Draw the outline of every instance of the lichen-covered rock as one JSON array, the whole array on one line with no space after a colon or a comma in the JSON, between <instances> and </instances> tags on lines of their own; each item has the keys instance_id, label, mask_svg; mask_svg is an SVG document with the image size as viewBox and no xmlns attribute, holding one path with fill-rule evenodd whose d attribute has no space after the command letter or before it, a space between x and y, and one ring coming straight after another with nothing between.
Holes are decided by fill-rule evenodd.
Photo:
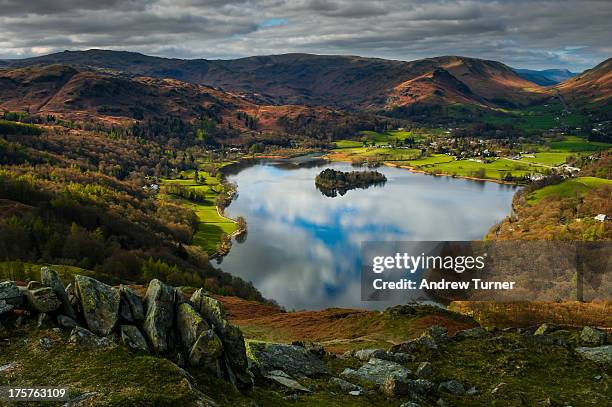
<instances>
[{"instance_id":1,"label":"lichen-covered rock","mask_svg":"<svg viewBox=\"0 0 612 407\"><path fill-rule=\"evenodd\" d=\"M226 315L224 307L222 303L214 298L208 297L203 289L198 289L192 296L190 300L194 307L212 326L215 332L222 342L224 350L224 358L226 362L226 368L230 381L238 388L242 390L247 390L251 388L253 384L253 380L248 368L248 360L243 336L241 331L226 320Z\"/></svg>"},{"instance_id":2,"label":"lichen-covered rock","mask_svg":"<svg viewBox=\"0 0 612 407\"><path fill-rule=\"evenodd\" d=\"M423 378L429 377L433 375L433 368L431 363L427 361L420 363L416 371L416 375Z\"/></svg>"},{"instance_id":3,"label":"lichen-covered rock","mask_svg":"<svg viewBox=\"0 0 612 407\"><path fill-rule=\"evenodd\" d=\"M140 331L136 326L130 325L121 325L121 338L123 343L129 348L136 351L140 351L147 352L149 351L147 343L144 337Z\"/></svg>"},{"instance_id":4,"label":"lichen-covered rock","mask_svg":"<svg viewBox=\"0 0 612 407\"><path fill-rule=\"evenodd\" d=\"M463 395L465 392L465 386L460 382L456 380L449 380L443 382L439 384L438 389L439 392L444 392L449 393L455 395Z\"/></svg>"},{"instance_id":5,"label":"lichen-covered rock","mask_svg":"<svg viewBox=\"0 0 612 407\"><path fill-rule=\"evenodd\" d=\"M406 380L412 376L411 371L405 367L397 363L372 357L369 361L356 370L348 368L344 370L341 374L342 377L349 379L372 383L380 386L384 384L389 377L394 377L402 380Z\"/></svg>"},{"instance_id":6,"label":"lichen-covered rock","mask_svg":"<svg viewBox=\"0 0 612 407\"><path fill-rule=\"evenodd\" d=\"M23 297L22 292L13 281L5 281L0 283L0 303L4 302L5 306L11 306L10 310L11 309L18 306L22 305L23 301Z\"/></svg>"},{"instance_id":7,"label":"lichen-covered rock","mask_svg":"<svg viewBox=\"0 0 612 407\"><path fill-rule=\"evenodd\" d=\"M386 359L387 353L387 352L382 349L372 348L367 348L369 349L364 349L358 350L354 353L354 357L362 361L368 361L370 358L375 357L381 359Z\"/></svg>"},{"instance_id":8,"label":"lichen-covered rock","mask_svg":"<svg viewBox=\"0 0 612 407\"><path fill-rule=\"evenodd\" d=\"M419 380L403 379L393 376L389 376L381 387L383 393L390 397L409 396L416 398L421 398L426 396L433 390L434 384L426 380L418 379Z\"/></svg>"},{"instance_id":9,"label":"lichen-covered rock","mask_svg":"<svg viewBox=\"0 0 612 407\"><path fill-rule=\"evenodd\" d=\"M35 311L42 313L46 313L55 311L60 308L61 302L51 287L44 287L39 289L31 290L27 290L26 293L27 304L29 308Z\"/></svg>"},{"instance_id":10,"label":"lichen-covered rock","mask_svg":"<svg viewBox=\"0 0 612 407\"><path fill-rule=\"evenodd\" d=\"M476 328L472 328L460 331L455 334L454 338L459 339L471 338L474 339L482 338L490 335L484 328L480 327L474 327Z\"/></svg>"},{"instance_id":11,"label":"lichen-covered rock","mask_svg":"<svg viewBox=\"0 0 612 407\"><path fill-rule=\"evenodd\" d=\"M297 377L307 376L308 377L329 373L324 363L310 352L304 348L299 346L276 343L271 343L256 341L247 341L247 353L251 362L257 365L266 373L273 370L281 370L285 371L291 375Z\"/></svg>"},{"instance_id":12,"label":"lichen-covered rock","mask_svg":"<svg viewBox=\"0 0 612 407\"><path fill-rule=\"evenodd\" d=\"M223 344L224 350L224 357L226 362L226 366L230 380L238 389L245 391L253 387L253 378L249 370L249 360L247 356L245 341L242 333L239 328L225 321L221 327L216 327L215 330Z\"/></svg>"},{"instance_id":13,"label":"lichen-covered rock","mask_svg":"<svg viewBox=\"0 0 612 407\"><path fill-rule=\"evenodd\" d=\"M329 384L335 387L337 387L346 392L353 391L360 391L364 389L360 386L356 385L343 379L337 377L333 377L329 380Z\"/></svg>"},{"instance_id":14,"label":"lichen-covered rock","mask_svg":"<svg viewBox=\"0 0 612 407\"><path fill-rule=\"evenodd\" d=\"M284 371L278 370L273 370L268 375L264 376L269 380L281 385L291 390L303 392L311 392L311 391L285 373Z\"/></svg>"},{"instance_id":15,"label":"lichen-covered rock","mask_svg":"<svg viewBox=\"0 0 612 407\"><path fill-rule=\"evenodd\" d=\"M146 313L143 329L154 351L160 353L167 351L169 348L169 342L170 332L174 319L174 289L155 278L150 283L147 290L144 301Z\"/></svg>"},{"instance_id":16,"label":"lichen-covered rock","mask_svg":"<svg viewBox=\"0 0 612 407\"><path fill-rule=\"evenodd\" d=\"M73 319L65 315L61 314L57 316L57 322L60 327L66 329L72 329L78 326L78 323Z\"/></svg>"},{"instance_id":17,"label":"lichen-covered rock","mask_svg":"<svg viewBox=\"0 0 612 407\"><path fill-rule=\"evenodd\" d=\"M596 328L588 326L585 326L582 330L580 336L580 340L584 343L590 345L605 345L607 338L607 334L604 332Z\"/></svg>"},{"instance_id":18,"label":"lichen-covered rock","mask_svg":"<svg viewBox=\"0 0 612 407\"><path fill-rule=\"evenodd\" d=\"M612 365L612 345L605 345L607 346L593 347L579 347L575 349L577 353L586 359L605 365Z\"/></svg>"},{"instance_id":19,"label":"lichen-covered rock","mask_svg":"<svg viewBox=\"0 0 612 407\"><path fill-rule=\"evenodd\" d=\"M196 312L194 308L189 303L182 303L177 306L176 324L182 343L185 349L191 349L191 348L202 333L210 328L209 324L204 320L200 314Z\"/></svg>"},{"instance_id":20,"label":"lichen-covered rock","mask_svg":"<svg viewBox=\"0 0 612 407\"><path fill-rule=\"evenodd\" d=\"M88 349L92 349L107 348L114 346L113 342L108 338L104 337L103 338L99 337L90 331L84 328L80 327L75 327L72 331L69 338L69 343L81 347Z\"/></svg>"},{"instance_id":21,"label":"lichen-covered rock","mask_svg":"<svg viewBox=\"0 0 612 407\"><path fill-rule=\"evenodd\" d=\"M0 300L0 314L3 314L13 310L14 306L10 304L9 304L4 300Z\"/></svg>"},{"instance_id":22,"label":"lichen-covered rock","mask_svg":"<svg viewBox=\"0 0 612 407\"><path fill-rule=\"evenodd\" d=\"M31 280L33 281L29 281L26 287L29 290L33 290L45 287L45 285L38 281Z\"/></svg>"},{"instance_id":23,"label":"lichen-covered rock","mask_svg":"<svg viewBox=\"0 0 612 407\"><path fill-rule=\"evenodd\" d=\"M141 297L133 290L129 287L122 284L120 287L121 304L120 305L120 314L126 321L135 322L144 320L145 316L143 301Z\"/></svg>"},{"instance_id":24,"label":"lichen-covered rock","mask_svg":"<svg viewBox=\"0 0 612 407\"><path fill-rule=\"evenodd\" d=\"M206 296L206 293L204 289L199 289L193 293L190 300L196 310L217 329L222 328L226 321L226 313L223 304L219 301L211 297Z\"/></svg>"},{"instance_id":25,"label":"lichen-covered rock","mask_svg":"<svg viewBox=\"0 0 612 407\"><path fill-rule=\"evenodd\" d=\"M48 267L41 267L41 283L46 286L51 287L61 302L61 312L65 315L73 319L76 319L76 314L71 304L67 293L64 286L59 277L58 273L54 270Z\"/></svg>"},{"instance_id":26,"label":"lichen-covered rock","mask_svg":"<svg viewBox=\"0 0 612 407\"><path fill-rule=\"evenodd\" d=\"M219 358L223 355L223 346L221 341L212 329L210 329L201 333L195 342L189 353L189 365L196 367L202 367L216 374L221 377L220 362Z\"/></svg>"},{"instance_id":27,"label":"lichen-covered rock","mask_svg":"<svg viewBox=\"0 0 612 407\"><path fill-rule=\"evenodd\" d=\"M559 329L558 325L550 323L545 323L541 325L540 325L534 333L534 335L542 335L549 334Z\"/></svg>"},{"instance_id":28,"label":"lichen-covered rock","mask_svg":"<svg viewBox=\"0 0 612 407\"><path fill-rule=\"evenodd\" d=\"M75 278L75 292L79 299L82 312L88 327L95 335L105 336L111 333L118 323L119 315L120 297L119 290L89 277L78 275Z\"/></svg>"}]
</instances>

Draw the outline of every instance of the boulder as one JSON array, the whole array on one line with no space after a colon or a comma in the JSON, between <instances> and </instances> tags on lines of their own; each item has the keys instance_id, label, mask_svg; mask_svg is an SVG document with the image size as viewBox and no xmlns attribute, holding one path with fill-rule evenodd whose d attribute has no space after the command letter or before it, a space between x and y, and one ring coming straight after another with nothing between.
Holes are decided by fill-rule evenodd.
<instances>
[{"instance_id":1,"label":"boulder","mask_svg":"<svg viewBox=\"0 0 612 407\"><path fill-rule=\"evenodd\" d=\"M154 351L160 353L168 350L170 332L174 319L174 289L155 278L150 283L147 290L144 301L146 312L143 329Z\"/></svg>"},{"instance_id":2,"label":"boulder","mask_svg":"<svg viewBox=\"0 0 612 407\"><path fill-rule=\"evenodd\" d=\"M117 289L86 276L77 275L75 278L75 291L80 302L80 307L88 327L95 335L105 336L111 333L118 323L119 315L120 295Z\"/></svg>"},{"instance_id":3,"label":"boulder","mask_svg":"<svg viewBox=\"0 0 612 407\"><path fill-rule=\"evenodd\" d=\"M7 309L7 311L16 307L19 307L23 302L23 297L22 292L13 281L5 281L0 283L0 313L2 313L2 303Z\"/></svg>"},{"instance_id":4,"label":"boulder","mask_svg":"<svg viewBox=\"0 0 612 407\"><path fill-rule=\"evenodd\" d=\"M362 361L369 361L371 357L375 357L381 359L387 359L386 356L387 356L387 352L382 349L375 348L371 348L369 349L364 349L358 350L354 353L354 357Z\"/></svg>"},{"instance_id":5,"label":"boulder","mask_svg":"<svg viewBox=\"0 0 612 407\"><path fill-rule=\"evenodd\" d=\"M13 310L14 306L10 304L7 303L6 300L0 300L0 314L3 314Z\"/></svg>"},{"instance_id":6,"label":"boulder","mask_svg":"<svg viewBox=\"0 0 612 407\"><path fill-rule=\"evenodd\" d=\"M270 371L275 370L283 370L295 377L309 377L329 373L327 368L324 363L305 348L293 345L255 341L248 341L246 345L248 355L252 363L258 366L265 374Z\"/></svg>"},{"instance_id":7,"label":"boulder","mask_svg":"<svg viewBox=\"0 0 612 407\"><path fill-rule=\"evenodd\" d=\"M65 315L73 319L76 319L76 314L70 302L68 295L64 286L59 277L58 273L54 270L48 267L41 267L41 280L42 284L49 287L53 289L58 298L61 302L61 312Z\"/></svg>"},{"instance_id":8,"label":"boulder","mask_svg":"<svg viewBox=\"0 0 612 407\"><path fill-rule=\"evenodd\" d=\"M223 353L223 346L221 341L212 329L208 329L199 335L189 353L189 365L196 367L202 367L216 374L220 377L221 376L220 359Z\"/></svg>"},{"instance_id":9,"label":"boulder","mask_svg":"<svg viewBox=\"0 0 612 407\"><path fill-rule=\"evenodd\" d=\"M416 375L423 378L429 377L433 375L433 368L431 363L427 361L420 363L416 371Z\"/></svg>"},{"instance_id":10,"label":"boulder","mask_svg":"<svg viewBox=\"0 0 612 407\"><path fill-rule=\"evenodd\" d=\"M455 334L454 338L459 339L464 339L468 338L477 339L485 337L490 335L484 328L480 327L474 327L476 328L472 328L460 331Z\"/></svg>"},{"instance_id":11,"label":"boulder","mask_svg":"<svg viewBox=\"0 0 612 407\"><path fill-rule=\"evenodd\" d=\"M558 325L550 323L545 323L541 325L540 325L534 333L534 335L542 335L549 334L559 329Z\"/></svg>"},{"instance_id":12,"label":"boulder","mask_svg":"<svg viewBox=\"0 0 612 407\"><path fill-rule=\"evenodd\" d=\"M213 298L206 296L204 289L199 289L193 293L190 300L196 310L218 330L226 323L226 313L223 304L219 301Z\"/></svg>"},{"instance_id":13,"label":"boulder","mask_svg":"<svg viewBox=\"0 0 612 407\"><path fill-rule=\"evenodd\" d=\"M78 326L78 323L73 319L72 318L62 314L57 315L57 321L58 325L62 328L68 329L72 329Z\"/></svg>"},{"instance_id":14,"label":"boulder","mask_svg":"<svg viewBox=\"0 0 612 407\"><path fill-rule=\"evenodd\" d=\"M45 287L45 285L38 281L37 281L31 280L33 281L29 281L26 287L29 290L34 290L36 289Z\"/></svg>"},{"instance_id":15,"label":"boulder","mask_svg":"<svg viewBox=\"0 0 612 407\"><path fill-rule=\"evenodd\" d=\"M423 398L432 391L434 384L426 380L418 379L419 380L403 379L393 376L389 376L381 387L382 392L386 395L390 397L410 396L413 398Z\"/></svg>"},{"instance_id":16,"label":"boulder","mask_svg":"<svg viewBox=\"0 0 612 407\"><path fill-rule=\"evenodd\" d=\"M356 370L348 368L344 370L340 375L346 379L349 379L372 383L380 386L384 384L389 377L394 377L403 380L408 379L412 374L410 370L403 366L397 363L377 358L371 358L369 361Z\"/></svg>"},{"instance_id":17,"label":"boulder","mask_svg":"<svg viewBox=\"0 0 612 407\"><path fill-rule=\"evenodd\" d=\"M607 337L606 333L594 327L586 326L582 329L580 336L581 341L585 344L592 345L603 345L606 343Z\"/></svg>"},{"instance_id":18,"label":"boulder","mask_svg":"<svg viewBox=\"0 0 612 407\"><path fill-rule=\"evenodd\" d=\"M283 371L277 370L269 372L265 377L269 380L279 384L291 390L303 392L310 392L312 391L306 388Z\"/></svg>"},{"instance_id":19,"label":"boulder","mask_svg":"<svg viewBox=\"0 0 612 407\"><path fill-rule=\"evenodd\" d=\"M196 341L202 333L210 328L209 324L205 321L199 313L197 313L191 305L187 303L182 303L177 307L176 322L176 327L180 335L182 343L185 349L191 349Z\"/></svg>"},{"instance_id":20,"label":"boulder","mask_svg":"<svg viewBox=\"0 0 612 407\"><path fill-rule=\"evenodd\" d=\"M133 290L129 287L122 284L120 287L120 294L121 298L120 307L120 313L121 317L128 321L135 322L144 320L145 314L142 298Z\"/></svg>"},{"instance_id":21,"label":"boulder","mask_svg":"<svg viewBox=\"0 0 612 407\"><path fill-rule=\"evenodd\" d=\"M584 358L592 361L598 363L605 365L612 365L612 345L605 345L607 346L591 347L579 347L574 350Z\"/></svg>"},{"instance_id":22,"label":"boulder","mask_svg":"<svg viewBox=\"0 0 612 407\"><path fill-rule=\"evenodd\" d=\"M465 394L466 390L463 384L456 380L448 380L440 383L438 387L438 391L442 393L444 392L449 393L453 395L461 395Z\"/></svg>"},{"instance_id":23,"label":"boulder","mask_svg":"<svg viewBox=\"0 0 612 407\"><path fill-rule=\"evenodd\" d=\"M62 305L61 302L51 287L45 287L32 290L26 290L26 296L28 307L36 312L45 313L56 311Z\"/></svg>"},{"instance_id":24,"label":"boulder","mask_svg":"<svg viewBox=\"0 0 612 407\"><path fill-rule=\"evenodd\" d=\"M80 327L75 327L72 331L69 338L69 343L87 349L93 349L108 348L114 345L110 339L105 337L101 338L96 335L90 331L84 328Z\"/></svg>"},{"instance_id":25,"label":"boulder","mask_svg":"<svg viewBox=\"0 0 612 407\"><path fill-rule=\"evenodd\" d=\"M130 325L122 325L120 330L122 342L130 349L136 351L140 351L147 352L149 351L147 343L144 337L140 331L136 326Z\"/></svg>"},{"instance_id":26,"label":"boulder","mask_svg":"<svg viewBox=\"0 0 612 407\"><path fill-rule=\"evenodd\" d=\"M329 384L335 387L339 388L343 391L347 392L352 391L359 391L363 390L361 386L356 385L343 379L337 377L333 377L329 380Z\"/></svg>"},{"instance_id":27,"label":"boulder","mask_svg":"<svg viewBox=\"0 0 612 407\"><path fill-rule=\"evenodd\" d=\"M432 339L437 342L440 341L444 340L448 338L448 331L446 327L435 325L433 325L421 334L421 337L428 337Z\"/></svg>"}]
</instances>

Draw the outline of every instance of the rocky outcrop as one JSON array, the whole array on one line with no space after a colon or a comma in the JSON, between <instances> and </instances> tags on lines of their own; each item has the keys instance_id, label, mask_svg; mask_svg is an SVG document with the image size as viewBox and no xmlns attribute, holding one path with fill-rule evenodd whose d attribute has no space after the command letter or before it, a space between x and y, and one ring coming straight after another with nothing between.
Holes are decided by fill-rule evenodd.
<instances>
[{"instance_id":1,"label":"rocky outcrop","mask_svg":"<svg viewBox=\"0 0 612 407\"><path fill-rule=\"evenodd\" d=\"M223 346L219 338L212 329L208 329L200 334L189 352L189 365L196 367L202 367L214 373L219 377L223 377L223 373L221 365L221 357L223 354Z\"/></svg>"},{"instance_id":2,"label":"rocky outcrop","mask_svg":"<svg viewBox=\"0 0 612 407\"><path fill-rule=\"evenodd\" d=\"M0 313L11 313L25 302L25 307L30 311L15 318L15 326L21 326L23 318L31 316L38 321L39 327L47 326L71 331L68 342L73 346L94 350L116 346L119 340L129 349L140 352L154 352L164 356L170 356L194 368L208 371L223 379L230 381L240 390L249 390L253 385L253 378L250 372L244 339L240 329L226 321L224 306L215 299L207 296L204 290L197 290L191 300L182 292L156 279L150 282L144 299L128 286L122 285L118 289L86 276L76 275L74 283L65 288L57 273L46 267L41 270L41 282L30 284L31 290L11 282L0 282ZM281 378L287 385L292 378Z\"/></svg>"},{"instance_id":3,"label":"rocky outcrop","mask_svg":"<svg viewBox=\"0 0 612 407\"><path fill-rule=\"evenodd\" d=\"M356 370L349 368L345 369L341 374L342 377L348 380L353 380L370 383L381 386L391 377L401 380L406 380L413 376L412 375L411 371L407 368L397 363L377 358L373 358Z\"/></svg>"},{"instance_id":4,"label":"rocky outcrop","mask_svg":"<svg viewBox=\"0 0 612 407\"><path fill-rule=\"evenodd\" d=\"M142 321L145 317L144 307L142 298L133 290L129 287L122 284L120 287L120 315L125 321L132 322Z\"/></svg>"},{"instance_id":5,"label":"rocky outcrop","mask_svg":"<svg viewBox=\"0 0 612 407\"><path fill-rule=\"evenodd\" d=\"M591 347L579 347L575 349L578 354L584 358L603 365L612 365L612 345L605 345L607 346Z\"/></svg>"},{"instance_id":6,"label":"rocky outcrop","mask_svg":"<svg viewBox=\"0 0 612 407\"><path fill-rule=\"evenodd\" d=\"M0 282L0 314L2 314L22 305L23 301L23 295L21 291L14 282L10 281Z\"/></svg>"},{"instance_id":7,"label":"rocky outcrop","mask_svg":"<svg viewBox=\"0 0 612 407\"><path fill-rule=\"evenodd\" d=\"M305 348L299 346L277 343L272 343L256 341L247 341L247 352L252 364L262 371L264 375L273 370L284 370L289 374L296 377L310 377L330 373L323 362Z\"/></svg>"},{"instance_id":8,"label":"rocky outcrop","mask_svg":"<svg viewBox=\"0 0 612 407\"><path fill-rule=\"evenodd\" d=\"M64 286L59 277L58 273L54 270L48 267L41 267L41 284L49 287L53 290L57 297L61 302L61 313L73 319L76 319L76 314L71 304L67 293Z\"/></svg>"},{"instance_id":9,"label":"rocky outcrop","mask_svg":"<svg viewBox=\"0 0 612 407\"><path fill-rule=\"evenodd\" d=\"M120 299L119 290L98 281L90 277L77 275L75 278L75 291L76 295L79 299L82 313L87 325L92 332L100 336L105 336L109 334L116 328L119 318L119 311Z\"/></svg>"},{"instance_id":10,"label":"rocky outcrop","mask_svg":"<svg viewBox=\"0 0 612 407\"><path fill-rule=\"evenodd\" d=\"M593 327L585 326L582 330L580 335L580 339L582 343L589 345L604 345L607 340L607 335L605 332Z\"/></svg>"},{"instance_id":11,"label":"rocky outcrop","mask_svg":"<svg viewBox=\"0 0 612 407\"><path fill-rule=\"evenodd\" d=\"M152 347L153 351L160 353L167 351L169 346L170 330L174 321L174 289L155 278L150 283L146 293L144 301L146 310L146 314L143 329Z\"/></svg>"},{"instance_id":12,"label":"rocky outcrop","mask_svg":"<svg viewBox=\"0 0 612 407\"><path fill-rule=\"evenodd\" d=\"M176 321L177 329L181 337L182 343L185 348L191 349L202 333L210 329L209 325L200 314L196 312L194 308L189 303L181 303L177 308Z\"/></svg>"},{"instance_id":13,"label":"rocky outcrop","mask_svg":"<svg viewBox=\"0 0 612 407\"><path fill-rule=\"evenodd\" d=\"M223 344L225 365L229 379L237 388L245 390L250 389L253 384L252 376L248 370L249 366L246 350L244 338L240 329L228 322L223 304L214 298L207 296L203 289L198 289L192 296L190 300L195 310L197 311L208 321Z\"/></svg>"},{"instance_id":14,"label":"rocky outcrop","mask_svg":"<svg viewBox=\"0 0 612 407\"><path fill-rule=\"evenodd\" d=\"M148 352L149 350L147 343L144 337L140 331L136 326L130 325L122 325L120 330L122 342L129 348L136 351Z\"/></svg>"}]
</instances>

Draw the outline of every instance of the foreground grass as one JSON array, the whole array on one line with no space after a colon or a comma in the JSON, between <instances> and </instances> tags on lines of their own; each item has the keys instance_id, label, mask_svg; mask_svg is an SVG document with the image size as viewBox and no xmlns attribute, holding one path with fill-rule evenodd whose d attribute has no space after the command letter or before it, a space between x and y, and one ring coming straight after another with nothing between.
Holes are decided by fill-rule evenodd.
<instances>
[{"instance_id":1,"label":"foreground grass","mask_svg":"<svg viewBox=\"0 0 612 407\"><path fill-rule=\"evenodd\" d=\"M612 180L593 177L579 177L566 180L556 185L550 185L534 191L528 195L527 199L528 203L533 204L549 196L557 196L561 198L566 198L578 196L594 188L604 185L612 185Z\"/></svg>"}]
</instances>

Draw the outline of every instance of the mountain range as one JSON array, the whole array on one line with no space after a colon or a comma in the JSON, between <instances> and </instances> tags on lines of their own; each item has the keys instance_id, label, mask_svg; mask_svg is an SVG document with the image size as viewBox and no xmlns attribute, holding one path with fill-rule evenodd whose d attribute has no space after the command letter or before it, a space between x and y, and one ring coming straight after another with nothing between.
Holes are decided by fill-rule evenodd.
<instances>
[{"instance_id":1,"label":"mountain range","mask_svg":"<svg viewBox=\"0 0 612 407\"><path fill-rule=\"evenodd\" d=\"M577 75L577 74L566 69L550 69L542 70L520 69L514 68L515 72L522 77L527 80L542 86L549 86L558 84Z\"/></svg>"},{"instance_id":2,"label":"mountain range","mask_svg":"<svg viewBox=\"0 0 612 407\"><path fill-rule=\"evenodd\" d=\"M393 116L394 111L416 106L446 106L460 104L483 109L518 108L539 105L561 95L568 103L591 104L608 104L612 93L612 58L591 69L551 86L542 86L543 78L552 83L572 75L569 71L535 71L515 70L500 62L455 56L444 56L407 62L354 56L333 56L302 54L291 54L251 57L232 60L188 60L154 57L132 52L101 50L83 51L68 51L28 59L0 61L0 109L84 116L88 115L137 119L155 115L168 114L187 118L211 116L238 128L244 127L235 112L242 112L256 118L261 128L275 130L280 117L315 117L322 120L363 111Z\"/></svg>"}]
</instances>

